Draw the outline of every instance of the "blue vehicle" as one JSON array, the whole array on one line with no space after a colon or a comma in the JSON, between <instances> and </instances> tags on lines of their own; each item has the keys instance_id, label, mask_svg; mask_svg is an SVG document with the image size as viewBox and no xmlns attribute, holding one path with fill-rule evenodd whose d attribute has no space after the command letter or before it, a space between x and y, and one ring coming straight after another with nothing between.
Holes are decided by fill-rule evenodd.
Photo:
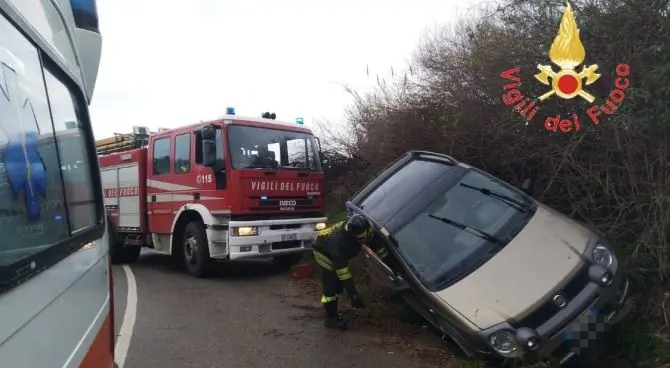
<instances>
[{"instance_id":1,"label":"blue vehicle","mask_svg":"<svg viewBox=\"0 0 670 368\"><path fill-rule=\"evenodd\" d=\"M81 367L110 368L114 366L114 335L112 286L100 176L88 108L95 85L101 54L101 38L95 0L0 0L0 235L0 367Z\"/></svg>"}]
</instances>

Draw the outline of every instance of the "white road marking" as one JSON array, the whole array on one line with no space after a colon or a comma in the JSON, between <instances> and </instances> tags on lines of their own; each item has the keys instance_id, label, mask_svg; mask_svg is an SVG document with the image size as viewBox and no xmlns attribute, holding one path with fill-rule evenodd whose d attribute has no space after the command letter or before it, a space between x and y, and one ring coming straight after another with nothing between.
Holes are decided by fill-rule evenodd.
<instances>
[{"instance_id":1,"label":"white road marking","mask_svg":"<svg viewBox=\"0 0 670 368\"><path fill-rule=\"evenodd\" d=\"M115 361L117 364L118 368L123 368L129 348L136 319L137 303L137 287L134 275L131 269L128 265L122 265L127 281L127 291L126 306L122 322L115 347Z\"/></svg>"}]
</instances>

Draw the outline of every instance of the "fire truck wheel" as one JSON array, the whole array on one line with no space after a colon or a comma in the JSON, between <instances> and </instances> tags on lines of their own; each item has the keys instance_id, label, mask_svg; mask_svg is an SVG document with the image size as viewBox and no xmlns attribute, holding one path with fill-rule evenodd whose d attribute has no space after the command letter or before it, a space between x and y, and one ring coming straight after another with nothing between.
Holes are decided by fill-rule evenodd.
<instances>
[{"instance_id":1,"label":"fire truck wheel","mask_svg":"<svg viewBox=\"0 0 670 368\"><path fill-rule=\"evenodd\" d=\"M112 264L119 264L124 263L124 259L123 248L122 249L123 244L117 243L115 243L110 245L110 251L109 253Z\"/></svg>"},{"instance_id":2,"label":"fire truck wheel","mask_svg":"<svg viewBox=\"0 0 670 368\"><path fill-rule=\"evenodd\" d=\"M181 252L188 272L197 277L203 278L210 276L213 268L211 259L209 254L207 237L203 224L196 221L190 221L184 228L181 238Z\"/></svg>"},{"instance_id":3,"label":"fire truck wheel","mask_svg":"<svg viewBox=\"0 0 670 368\"><path fill-rule=\"evenodd\" d=\"M141 251L141 247L137 246L126 246L121 242L117 242L111 246L110 253L111 262L114 264L131 263L138 259Z\"/></svg>"},{"instance_id":4,"label":"fire truck wheel","mask_svg":"<svg viewBox=\"0 0 670 368\"><path fill-rule=\"evenodd\" d=\"M141 247L136 245L132 245L134 246L125 246L123 249L123 256L124 262L130 263L134 262L138 259L141 252Z\"/></svg>"},{"instance_id":5,"label":"fire truck wheel","mask_svg":"<svg viewBox=\"0 0 670 368\"><path fill-rule=\"evenodd\" d=\"M118 236L114 231L111 225L108 225L108 229L109 253L111 260L112 264L131 263L137 260L140 254L141 247L137 246L133 246L125 247L123 241L119 240Z\"/></svg>"}]
</instances>

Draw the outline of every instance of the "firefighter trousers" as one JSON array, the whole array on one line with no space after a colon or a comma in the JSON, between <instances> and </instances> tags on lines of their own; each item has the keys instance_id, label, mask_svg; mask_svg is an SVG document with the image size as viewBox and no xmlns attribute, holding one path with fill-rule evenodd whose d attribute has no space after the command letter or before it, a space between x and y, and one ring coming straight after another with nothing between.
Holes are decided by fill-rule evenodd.
<instances>
[{"instance_id":1,"label":"firefighter trousers","mask_svg":"<svg viewBox=\"0 0 670 368\"><path fill-rule=\"evenodd\" d=\"M320 278L322 286L322 292L321 301L327 316L333 316L337 315L337 309L338 299L343 298L344 289L343 284L336 271L332 269L332 264L326 255L316 250L314 252L314 258L319 266Z\"/></svg>"}]
</instances>

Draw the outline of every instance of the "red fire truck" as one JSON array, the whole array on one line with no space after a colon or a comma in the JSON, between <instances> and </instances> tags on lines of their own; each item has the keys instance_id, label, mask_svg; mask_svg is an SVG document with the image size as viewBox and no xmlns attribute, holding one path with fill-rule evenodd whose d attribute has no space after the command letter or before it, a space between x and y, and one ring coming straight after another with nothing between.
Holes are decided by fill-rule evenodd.
<instances>
[{"instance_id":1,"label":"red fire truck","mask_svg":"<svg viewBox=\"0 0 670 368\"><path fill-rule=\"evenodd\" d=\"M320 157L320 145L309 129L299 125L274 120L275 115L263 114L264 118L239 117L229 110L228 114L217 120L151 133L144 127L134 127L132 134L115 136L97 141L105 204L109 219L110 231L115 240L110 251L114 262L131 262L137 259L143 245L160 253L170 255L186 265L188 272L198 277L209 276L217 260L234 260L271 257L280 265L287 267L299 261L305 250L310 250L317 231L325 228L323 187L324 181Z\"/></svg>"}]
</instances>

